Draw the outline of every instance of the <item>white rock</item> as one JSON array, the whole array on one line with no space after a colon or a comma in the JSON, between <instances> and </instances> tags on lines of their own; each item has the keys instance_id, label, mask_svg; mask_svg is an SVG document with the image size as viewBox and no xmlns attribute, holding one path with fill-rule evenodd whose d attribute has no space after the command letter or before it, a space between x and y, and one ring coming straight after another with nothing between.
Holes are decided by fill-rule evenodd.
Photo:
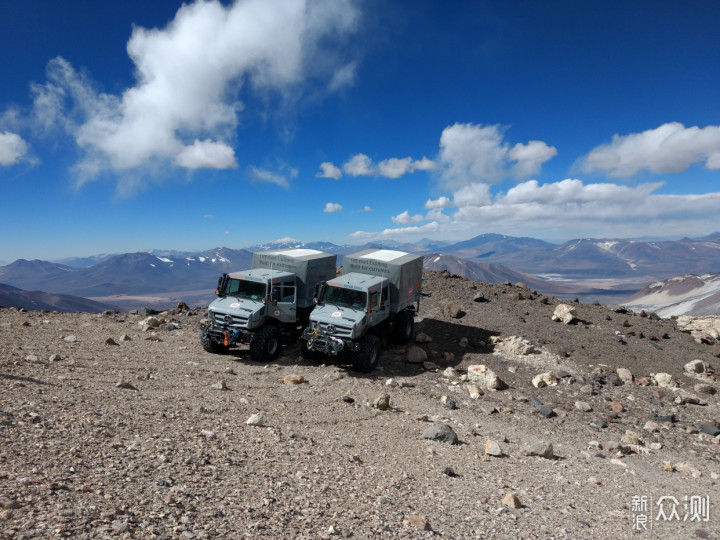
<instances>
[{"instance_id":1,"label":"white rock","mask_svg":"<svg viewBox=\"0 0 720 540\"><path fill-rule=\"evenodd\" d=\"M482 365L474 365L468 366L468 377L470 382L474 382L482 389L488 389L495 390L503 388L504 384L502 380L491 370L487 366L480 364Z\"/></svg>"},{"instance_id":2,"label":"white rock","mask_svg":"<svg viewBox=\"0 0 720 540\"><path fill-rule=\"evenodd\" d=\"M542 388L548 386L555 386L558 384L558 380L553 372L547 372L537 375L532 379L532 383L534 387L538 388Z\"/></svg>"},{"instance_id":3,"label":"white rock","mask_svg":"<svg viewBox=\"0 0 720 540\"><path fill-rule=\"evenodd\" d=\"M567 304L561 304L556 307L553 316L553 320L561 321L565 324L570 324L576 320L576 311L574 307Z\"/></svg>"},{"instance_id":4,"label":"white rock","mask_svg":"<svg viewBox=\"0 0 720 540\"><path fill-rule=\"evenodd\" d=\"M657 385L661 387L669 388L673 388L677 387L677 383L673 379L671 375L667 373L658 373L654 374L652 378Z\"/></svg>"},{"instance_id":5,"label":"white rock","mask_svg":"<svg viewBox=\"0 0 720 540\"><path fill-rule=\"evenodd\" d=\"M684 371L691 373L703 373L707 371L705 363L702 360L696 359L684 365Z\"/></svg>"},{"instance_id":6,"label":"white rock","mask_svg":"<svg viewBox=\"0 0 720 540\"><path fill-rule=\"evenodd\" d=\"M265 417L263 412L259 412L252 415L247 419L246 424L249 425L260 426L264 426L265 424L264 423Z\"/></svg>"}]
</instances>

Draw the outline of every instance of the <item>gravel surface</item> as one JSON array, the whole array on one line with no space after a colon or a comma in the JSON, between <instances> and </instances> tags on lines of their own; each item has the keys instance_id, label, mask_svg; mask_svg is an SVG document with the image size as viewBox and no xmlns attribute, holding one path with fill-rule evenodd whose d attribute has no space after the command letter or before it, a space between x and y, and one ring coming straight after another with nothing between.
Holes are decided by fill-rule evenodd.
<instances>
[{"instance_id":1,"label":"gravel surface","mask_svg":"<svg viewBox=\"0 0 720 540\"><path fill-rule=\"evenodd\" d=\"M135 313L63 314L0 309L0 538L717 538L720 534L720 472L719 407L716 346L679 331L675 321L544 297L520 286L479 283L428 271L423 288L433 296L423 299L416 325L417 341L401 347L388 344L374 373L358 374L342 363L322 365L301 359L297 342L286 345L279 360L266 366L251 361L246 347L225 355L206 354L199 344L199 324L204 310L170 311L155 316L162 325L144 330L145 316ZM571 325L551 320L558 304L570 304L577 318ZM684 366L695 359L704 373L686 373Z\"/></svg>"}]
</instances>

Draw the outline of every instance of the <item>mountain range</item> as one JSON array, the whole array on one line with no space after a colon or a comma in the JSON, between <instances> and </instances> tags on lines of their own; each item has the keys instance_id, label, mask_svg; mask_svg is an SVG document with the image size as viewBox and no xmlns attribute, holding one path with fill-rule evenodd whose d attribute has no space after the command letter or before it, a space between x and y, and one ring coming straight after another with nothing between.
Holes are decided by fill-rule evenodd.
<instances>
[{"instance_id":1,"label":"mountain range","mask_svg":"<svg viewBox=\"0 0 720 540\"><path fill-rule=\"evenodd\" d=\"M223 273L251 267L252 252L293 248L315 249L337 255L339 266L345 254L370 248L395 249L424 255L424 267L429 270L443 270L475 280L490 282L522 282L541 293L562 296L579 296L586 300L612 295L628 297L648 284L685 274L707 274L720 272L720 232L696 239L635 241L619 239L576 239L559 245L528 237L514 237L497 234L483 234L465 241L452 243L426 239L410 244L392 242L367 244L360 246L338 245L327 242L299 242L292 240L249 246L243 249L216 248L201 252L184 252L163 250L69 259L58 262L18 260L0 268L0 282L19 289L88 298L107 304L127 306L148 303L147 299L137 297L152 295L159 296L153 301L171 303L178 299L192 298L199 302L209 301L218 278Z\"/></svg>"}]
</instances>

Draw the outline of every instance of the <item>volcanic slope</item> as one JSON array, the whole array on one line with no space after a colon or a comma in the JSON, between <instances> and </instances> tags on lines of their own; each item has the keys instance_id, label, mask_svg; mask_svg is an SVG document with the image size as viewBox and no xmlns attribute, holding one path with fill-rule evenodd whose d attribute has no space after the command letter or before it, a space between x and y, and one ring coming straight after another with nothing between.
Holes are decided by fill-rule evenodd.
<instances>
[{"instance_id":1,"label":"volcanic slope","mask_svg":"<svg viewBox=\"0 0 720 540\"><path fill-rule=\"evenodd\" d=\"M224 356L205 353L198 342L202 310L171 310L149 320L135 313L67 314L0 309L0 529L2 538L662 538L717 538L720 433L714 338L681 333L676 321L608 310L599 305L571 304L577 319L571 324L550 320L561 302L523 287L472 282L443 272L426 272L423 288L433 296L423 298L413 344L386 347L376 372L358 375L343 364L303 361L297 343L286 344L279 359L268 365L253 363L245 347Z\"/></svg>"}]
</instances>

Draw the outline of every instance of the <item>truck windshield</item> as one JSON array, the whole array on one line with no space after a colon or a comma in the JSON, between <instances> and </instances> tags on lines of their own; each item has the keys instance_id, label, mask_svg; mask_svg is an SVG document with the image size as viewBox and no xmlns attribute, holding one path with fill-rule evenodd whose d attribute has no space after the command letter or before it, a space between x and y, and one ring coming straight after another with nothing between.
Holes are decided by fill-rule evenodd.
<instances>
[{"instance_id":1,"label":"truck windshield","mask_svg":"<svg viewBox=\"0 0 720 540\"><path fill-rule=\"evenodd\" d=\"M252 281L230 278L227 283L222 295L228 296L241 297L253 300L263 300L266 295L266 284Z\"/></svg>"},{"instance_id":2,"label":"truck windshield","mask_svg":"<svg viewBox=\"0 0 720 540\"><path fill-rule=\"evenodd\" d=\"M357 309L364 309L367 304L367 296L365 292L333 286L327 286L325 292L321 301L327 303L336 305L341 307L345 307Z\"/></svg>"}]
</instances>

